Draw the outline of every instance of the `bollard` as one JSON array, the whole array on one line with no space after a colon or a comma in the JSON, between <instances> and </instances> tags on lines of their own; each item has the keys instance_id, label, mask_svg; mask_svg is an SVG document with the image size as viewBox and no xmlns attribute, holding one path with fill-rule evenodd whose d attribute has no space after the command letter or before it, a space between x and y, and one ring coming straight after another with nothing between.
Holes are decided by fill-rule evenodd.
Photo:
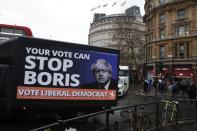
<instances>
[{"instance_id":1,"label":"bollard","mask_svg":"<svg viewBox=\"0 0 197 131\"><path fill-rule=\"evenodd\" d=\"M176 105L176 111L177 109L176 116L176 124L178 127L179 116L178 118L179 112L179 107L177 102Z\"/></svg>"},{"instance_id":2,"label":"bollard","mask_svg":"<svg viewBox=\"0 0 197 131\"><path fill-rule=\"evenodd\" d=\"M134 131L137 131L137 125L136 127L137 121L137 105L135 105L134 108Z\"/></svg>"},{"instance_id":3,"label":"bollard","mask_svg":"<svg viewBox=\"0 0 197 131\"><path fill-rule=\"evenodd\" d=\"M115 131L119 131L119 124L116 120L114 125Z\"/></svg>"},{"instance_id":4,"label":"bollard","mask_svg":"<svg viewBox=\"0 0 197 131\"><path fill-rule=\"evenodd\" d=\"M106 131L109 131L109 119L110 111L108 109L106 112L106 128L107 126Z\"/></svg>"},{"instance_id":5,"label":"bollard","mask_svg":"<svg viewBox=\"0 0 197 131\"><path fill-rule=\"evenodd\" d=\"M195 102L196 110L196 122L197 120L197 98L196 100L196 104Z\"/></svg>"},{"instance_id":6,"label":"bollard","mask_svg":"<svg viewBox=\"0 0 197 131\"><path fill-rule=\"evenodd\" d=\"M59 131L63 131L63 120L58 120L58 127Z\"/></svg>"}]
</instances>

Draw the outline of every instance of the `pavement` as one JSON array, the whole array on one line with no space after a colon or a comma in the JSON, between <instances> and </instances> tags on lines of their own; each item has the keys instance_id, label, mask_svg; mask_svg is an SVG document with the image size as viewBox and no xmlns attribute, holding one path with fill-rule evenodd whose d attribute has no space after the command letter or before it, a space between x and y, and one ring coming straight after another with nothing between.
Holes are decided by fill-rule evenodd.
<instances>
[{"instance_id":1,"label":"pavement","mask_svg":"<svg viewBox=\"0 0 197 131\"><path fill-rule=\"evenodd\" d=\"M178 126L172 125L174 126L169 126L162 129L160 130L163 131L196 131L197 129L197 122L191 122L193 123L188 123L182 124Z\"/></svg>"},{"instance_id":2,"label":"pavement","mask_svg":"<svg viewBox=\"0 0 197 131\"><path fill-rule=\"evenodd\" d=\"M134 93L136 96L149 97L158 98L163 99L172 100L172 93L168 90L167 90L162 94L158 92L157 91L157 94L155 90L152 90L145 94L143 91L143 89L139 88L137 89L133 89ZM162 127L164 128L160 129L160 131L196 131L197 129L197 121L193 122L189 122L177 125L171 125L166 127ZM181 93L177 94L176 99L177 100L189 100L187 94L188 93L179 92Z\"/></svg>"}]
</instances>

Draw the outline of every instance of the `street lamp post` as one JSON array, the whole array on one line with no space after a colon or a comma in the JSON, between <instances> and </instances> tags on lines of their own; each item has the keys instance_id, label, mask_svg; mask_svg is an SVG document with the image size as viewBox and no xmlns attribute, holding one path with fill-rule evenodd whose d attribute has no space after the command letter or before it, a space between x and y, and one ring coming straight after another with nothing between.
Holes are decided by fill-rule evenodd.
<instances>
[{"instance_id":1,"label":"street lamp post","mask_svg":"<svg viewBox=\"0 0 197 131\"><path fill-rule=\"evenodd\" d=\"M175 53L175 49L176 49L174 45L172 47L172 81L174 81L174 65Z\"/></svg>"},{"instance_id":2,"label":"street lamp post","mask_svg":"<svg viewBox=\"0 0 197 131\"><path fill-rule=\"evenodd\" d=\"M148 56L147 51L147 43L145 46L145 81L147 78L147 54Z\"/></svg>"},{"instance_id":3,"label":"street lamp post","mask_svg":"<svg viewBox=\"0 0 197 131\"><path fill-rule=\"evenodd\" d=\"M156 84L156 88L155 86L156 90L156 94L155 94L157 97L157 91L158 87L157 84L158 86L157 82L158 84L157 75L158 69L157 71L158 66L157 68L158 65L156 61L155 66L155 75L156 75L155 79L157 83Z\"/></svg>"}]
</instances>

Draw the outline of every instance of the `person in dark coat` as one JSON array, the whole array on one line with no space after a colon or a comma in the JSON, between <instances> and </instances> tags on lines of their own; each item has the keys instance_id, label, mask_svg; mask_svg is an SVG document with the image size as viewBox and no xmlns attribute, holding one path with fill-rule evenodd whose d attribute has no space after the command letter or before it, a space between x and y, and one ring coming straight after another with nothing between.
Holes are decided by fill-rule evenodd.
<instances>
[{"instance_id":1,"label":"person in dark coat","mask_svg":"<svg viewBox=\"0 0 197 131\"><path fill-rule=\"evenodd\" d=\"M176 99L177 95L179 92L179 90L177 82L173 81L172 84L171 88L172 92L172 99Z\"/></svg>"},{"instance_id":2,"label":"person in dark coat","mask_svg":"<svg viewBox=\"0 0 197 131\"><path fill-rule=\"evenodd\" d=\"M163 81L160 79L159 78L158 89L159 93L162 95L163 95L165 86Z\"/></svg>"},{"instance_id":3,"label":"person in dark coat","mask_svg":"<svg viewBox=\"0 0 197 131\"><path fill-rule=\"evenodd\" d=\"M157 89L158 84L158 80L156 78L153 83L154 90L156 91Z\"/></svg>"},{"instance_id":4,"label":"person in dark coat","mask_svg":"<svg viewBox=\"0 0 197 131\"><path fill-rule=\"evenodd\" d=\"M91 67L91 70L95 79L95 81L91 83L89 83L82 85L82 88L87 89L103 89L108 90L113 89L117 89L118 81L119 80L112 79L112 69L110 63L103 59L99 59L93 63Z\"/></svg>"},{"instance_id":5,"label":"person in dark coat","mask_svg":"<svg viewBox=\"0 0 197 131\"><path fill-rule=\"evenodd\" d=\"M146 79L144 82L144 94L146 94L147 96L148 90L148 83Z\"/></svg>"},{"instance_id":6,"label":"person in dark coat","mask_svg":"<svg viewBox=\"0 0 197 131\"><path fill-rule=\"evenodd\" d=\"M196 85L192 82L191 82L187 90L188 95L189 99L196 99Z\"/></svg>"}]
</instances>

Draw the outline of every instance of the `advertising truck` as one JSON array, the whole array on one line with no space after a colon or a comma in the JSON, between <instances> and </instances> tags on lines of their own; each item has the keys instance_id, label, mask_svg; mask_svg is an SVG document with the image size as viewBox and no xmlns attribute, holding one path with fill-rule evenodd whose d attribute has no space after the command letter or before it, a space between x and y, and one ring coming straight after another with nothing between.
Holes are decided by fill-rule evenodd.
<instances>
[{"instance_id":1,"label":"advertising truck","mask_svg":"<svg viewBox=\"0 0 197 131\"><path fill-rule=\"evenodd\" d=\"M86 111L94 111L94 109L101 109L110 107L116 105L117 99L119 60L119 51L117 50L78 44L67 42L55 41L43 39L24 37L18 37L18 38L8 41L0 45L0 114L2 115L11 116L18 113L18 112L23 113L31 114L43 112L53 112L60 113L85 110ZM92 69L92 63L98 60L107 61L110 66L110 78L116 81L112 88L104 89L97 88L93 84L86 88L86 86L81 86L95 81L94 74L95 72L107 72L107 70L97 70L94 72ZM100 78L101 82L104 78Z\"/></svg>"}]
</instances>

